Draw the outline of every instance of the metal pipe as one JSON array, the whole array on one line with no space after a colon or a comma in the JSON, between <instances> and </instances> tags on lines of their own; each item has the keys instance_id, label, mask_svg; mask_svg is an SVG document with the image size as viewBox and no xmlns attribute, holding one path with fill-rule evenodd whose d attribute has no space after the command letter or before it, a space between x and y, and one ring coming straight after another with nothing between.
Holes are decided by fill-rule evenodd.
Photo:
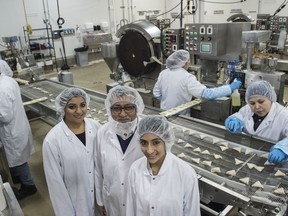
<instances>
[{"instance_id":1,"label":"metal pipe","mask_svg":"<svg viewBox=\"0 0 288 216\"><path fill-rule=\"evenodd\" d=\"M220 212L215 211L212 209L200 203L200 208L208 213L211 213L209 214L217 216L219 213Z\"/></svg>"},{"instance_id":2,"label":"metal pipe","mask_svg":"<svg viewBox=\"0 0 288 216\"><path fill-rule=\"evenodd\" d=\"M131 21L133 22L134 21L134 17L133 6L133 0L131 0L131 5L130 3L131 9Z\"/></svg>"},{"instance_id":3,"label":"metal pipe","mask_svg":"<svg viewBox=\"0 0 288 216\"><path fill-rule=\"evenodd\" d=\"M182 12L183 8L183 0L181 0L180 14L180 28L182 28L182 24L183 14Z\"/></svg>"},{"instance_id":4,"label":"metal pipe","mask_svg":"<svg viewBox=\"0 0 288 216\"><path fill-rule=\"evenodd\" d=\"M122 6L119 7L122 9L122 19L125 20L125 5L124 0L122 0Z\"/></svg>"},{"instance_id":5,"label":"metal pipe","mask_svg":"<svg viewBox=\"0 0 288 216\"><path fill-rule=\"evenodd\" d=\"M127 13L128 19L127 17L128 21L129 23L131 19L130 18L130 11L129 0L127 0Z\"/></svg>"},{"instance_id":6,"label":"metal pipe","mask_svg":"<svg viewBox=\"0 0 288 216\"><path fill-rule=\"evenodd\" d=\"M251 67L252 59L254 52L254 43L247 43L247 70L250 71L251 71Z\"/></svg>"}]
</instances>

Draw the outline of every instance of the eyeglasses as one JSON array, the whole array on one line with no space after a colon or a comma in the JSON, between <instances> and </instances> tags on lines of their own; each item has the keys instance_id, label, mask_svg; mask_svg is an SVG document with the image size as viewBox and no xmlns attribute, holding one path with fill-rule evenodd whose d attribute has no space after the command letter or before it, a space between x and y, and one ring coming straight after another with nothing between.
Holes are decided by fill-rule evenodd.
<instances>
[{"instance_id":1,"label":"eyeglasses","mask_svg":"<svg viewBox=\"0 0 288 216\"><path fill-rule=\"evenodd\" d=\"M116 114L118 114L122 112L123 109L125 112L126 113L131 113L135 111L136 110L136 106L131 104L132 105L118 106L119 105L113 106L111 107L111 111Z\"/></svg>"}]
</instances>

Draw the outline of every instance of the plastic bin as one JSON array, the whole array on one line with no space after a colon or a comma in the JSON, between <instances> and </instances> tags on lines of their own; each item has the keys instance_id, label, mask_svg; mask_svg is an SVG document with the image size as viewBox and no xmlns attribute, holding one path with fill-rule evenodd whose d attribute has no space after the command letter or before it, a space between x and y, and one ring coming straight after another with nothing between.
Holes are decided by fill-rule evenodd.
<instances>
[{"instance_id":1,"label":"plastic bin","mask_svg":"<svg viewBox=\"0 0 288 216\"><path fill-rule=\"evenodd\" d=\"M75 58L76 56L76 64L79 66L83 66L88 64L88 46L83 46L85 47L75 48L74 50L76 53Z\"/></svg>"}]
</instances>

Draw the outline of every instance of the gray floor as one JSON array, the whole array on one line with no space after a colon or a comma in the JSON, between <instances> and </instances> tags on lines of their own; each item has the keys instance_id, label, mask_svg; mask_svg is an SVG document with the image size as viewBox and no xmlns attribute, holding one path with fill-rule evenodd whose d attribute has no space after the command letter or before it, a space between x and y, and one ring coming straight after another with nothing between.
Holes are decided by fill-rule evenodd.
<instances>
[{"instance_id":1,"label":"gray floor","mask_svg":"<svg viewBox=\"0 0 288 216\"><path fill-rule=\"evenodd\" d=\"M37 194L31 196L24 199L20 201L20 205L22 208L25 216L50 216L54 215L48 192L44 174L43 170L42 153L42 143L44 138L48 132L52 127L40 120L34 120L29 122L33 133L34 142L35 146L35 152L31 158L29 163L34 180L38 190ZM106 93L106 84L113 82L109 77L110 70L109 69L104 61L93 61L95 62L90 62L88 66L79 67L74 65L70 70L73 74L74 85L75 85L101 92ZM43 78L51 79L56 79L58 73L54 72L49 72L44 75Z\"/></svg>"}]
</instances>

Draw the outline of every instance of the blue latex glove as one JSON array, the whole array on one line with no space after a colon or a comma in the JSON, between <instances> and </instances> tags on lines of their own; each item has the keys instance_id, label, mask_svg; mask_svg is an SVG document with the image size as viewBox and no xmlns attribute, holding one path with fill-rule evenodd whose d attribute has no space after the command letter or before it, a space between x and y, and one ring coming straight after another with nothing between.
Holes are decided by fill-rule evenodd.
<instances>
[{"instance_id":1,"label":"blue latex glove","mask_svg":"<svg viewBox=\"0 0 288 216\"><path fill-rule=\"evenodd\" d=\"M239 119L235 117L231 116L229 117L225 120L225 124L226 130L227 128L230 132L235 133L241 133L243 128L243 122Z\"/></svg>"},{"instance_id":2,"label":"blue latex glove","mask_svg":"<svg viewBox=\"0 0 288 216\"><path fill-rule=\"evenodd\" d=\"M235 89L239 89L241 85L241 81L239 81L235 79L230 85L230 86L232 93Z\"/></svg>"},{"instance_id":3,"label":"blue latex glove","mask_svg":"<svg viewBox=\"0 0 288 216\"><path fill-rule=\"evenodd\" d=\"M274 149L271 149L269 154L268 157L268 162L271 163L280 163L286 159L287 157L287 155L281 150L277 148L272 148Z\"/></svg>"}]
</instances>

